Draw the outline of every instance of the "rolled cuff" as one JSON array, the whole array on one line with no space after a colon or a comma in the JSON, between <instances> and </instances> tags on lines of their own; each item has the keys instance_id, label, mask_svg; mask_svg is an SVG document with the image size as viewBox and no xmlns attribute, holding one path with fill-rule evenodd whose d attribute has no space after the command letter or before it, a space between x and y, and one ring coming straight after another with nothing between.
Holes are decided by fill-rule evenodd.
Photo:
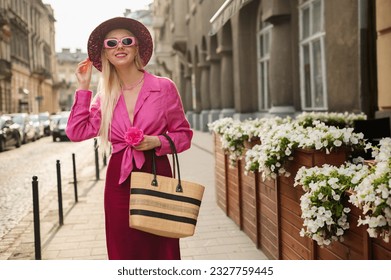
<instances>
[{"instance_id":1,"label":"rolled cuff","mask_svg":"<svg viewBox=\"0 0 391 280\"><path fill-rule=\"evenodd\" d=\"M75 99L74 103L75 105L79 105L81 106L86 105L90 106L91 102L92 95L92 91L86 90L77 90L75 93Z\"/></svg>"},{"instance_id":2,"label":"rolled cuff","mask_svg":"<svg viewBox=\"0 0 391 280\"><path fill-rule=\"evenodd\" d=\"M158 135L158 137L161 143L161 146L156 148L155 149L155 153L158 157L159 156L167 154L172 153L170 145L168 141L164 136L160 135Z\"/></svg>"}]
</instances>

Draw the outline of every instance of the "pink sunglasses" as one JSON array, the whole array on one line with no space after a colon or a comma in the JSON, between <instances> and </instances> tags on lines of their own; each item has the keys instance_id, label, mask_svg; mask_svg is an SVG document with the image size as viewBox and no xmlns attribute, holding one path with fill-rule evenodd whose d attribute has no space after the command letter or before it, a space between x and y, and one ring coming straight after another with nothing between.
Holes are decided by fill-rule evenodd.
<instances>
[{"instance_id":1,"label":"pink sunglasses","mask_svg":"<svg viewBox=\"0 0 391 280\"><path fill-rule=\"evenodd\" d=\"M130 47L136 45L136 38L134 37L128 36L120 39L119 40L114 38L104 40L104 47L107 48L116 48L120 42L125 47Z\"/></svg>"}]
</instances>

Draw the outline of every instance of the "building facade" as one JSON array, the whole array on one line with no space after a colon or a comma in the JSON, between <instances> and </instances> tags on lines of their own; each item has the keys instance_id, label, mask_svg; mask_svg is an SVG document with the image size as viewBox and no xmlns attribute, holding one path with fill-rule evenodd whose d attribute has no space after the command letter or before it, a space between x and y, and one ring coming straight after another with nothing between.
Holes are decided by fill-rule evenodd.
<instances>
[{"instance_id":1,"label":"building facade","mask_svg":"<svg viewBox=\"0 0 391 280\"><path fill-rule=\"evenodd\" d=\"M2 0L0 3L0 112L11 112L11 79L12 75L11 56L11 28L7 13L8 11L9 1Z\"/></svg>"},{"instance_id":2,"label":"building facade","mask_svg":"<svg viewBox=\"0 0 391 280\"><path fill-rule=\"evenodd\" d=\"M377 112L377 117L391 117L391 83L389 77L391 73L391 51L390 53L391 45L391 20L389 13L391 10L391 1L383 0L376 0L376 12L377 50L377 65L378 87L378 103L379 109Z\"/></svg>"},{"instance_id":3,"label":"building facade","mask_svg":"<svg viewBox=\"0 0 391 280\"><path fill-rule=\"evenodd\" d=\"M156 64L160 74L168 76L178 84L189 120L195 129L207 131L207 123L222 117L231 116L238 119L261 117L294 115L303 111L364 112L371 118L381 112L390 115L390 87L386 80L391 71L391 60L387 58L386 49L390 47L389 40L390 21L386 11L390 10L389 1L351 0L224 0L209 1L197 0L154 0Z\"/></svg>"},{"instance_id":4,"label":"building facade","mask_svg":"<svg viewBox=\"0 0 391 280\"><path fill-rule=\"evenodd\" d=\"M55 113L58 109L58 93L56 90L54 73L56 72L55 53L55 36L53 11L49 5L43 4L41 0L0 0L0 7L0 112L5 113L24 112L35 113L47 111Z\"/></svg>"},{"instance_id":5,"label":"building facade","mask_svg":"<svg viewBox=\"0 0 391 280\"><path fill-rule=\"evenodd\" d=\"M144 9L136 10L132 11L131 9L126 9L122 16L130 18L140 21L143 25L144 24L151 34L152 38L154 38L154 30L152 25L153 21L153 17L152 4L149 5L149 6ZM156 61L155 54L153 53L146 67L145 68L146 70L152 73L156 73Z\"/></svg>"},{"instance_id":6,"label":"building facade","mask_svg":"<svg viewBox=\"0 0 391 280\"><path fill-rule=\"evenodd\" d=\"M59 97L59 105L61 111L69 111L73 103L74 95L78 85L76 77L75 72L79 63L87 58L87 53L82 52L81 49L78 49L74 52L67 48L61 50L63 51L56 53L57 69L57 74ZM91 79L91 88L95 93L99 79L99 73L94 67Z\"/></svg>"}]
</instances>

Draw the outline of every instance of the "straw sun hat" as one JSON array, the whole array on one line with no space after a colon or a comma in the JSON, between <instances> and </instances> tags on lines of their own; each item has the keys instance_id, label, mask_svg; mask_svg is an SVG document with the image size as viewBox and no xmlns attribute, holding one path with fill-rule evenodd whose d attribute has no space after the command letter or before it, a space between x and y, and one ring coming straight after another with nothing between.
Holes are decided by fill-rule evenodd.
<instances>
[{"instance_id":1,"label":"straw sun hat","mask_svg":"<svg viewBox=\"0 0 391 280\"><path fill-rule=\"evenodd\" d=\"M97 70L102 71L101 54L105 37L109 32L115 29L126 29L130 31L137 39L139 50L139 54L144 65L145 66L151 58L153 50L153 43L151 35L147 28L140 22L136 20L130 18L120 17L116 17L103 22L92 31L88 40L88 45L87 47L89 59L90 59Z\"/></svg>"}]
</instances>

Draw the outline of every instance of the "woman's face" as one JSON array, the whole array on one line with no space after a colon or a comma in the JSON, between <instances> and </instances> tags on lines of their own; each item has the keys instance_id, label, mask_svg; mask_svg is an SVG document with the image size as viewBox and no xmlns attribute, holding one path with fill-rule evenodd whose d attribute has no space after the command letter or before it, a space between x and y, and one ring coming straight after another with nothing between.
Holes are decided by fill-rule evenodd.
<instances>
[{"instance_id":1,"label":"woman's face","mask_svg":"<svg viewBox=\"0 0 391 280\"><path fill-rule=\"evenodd\" d=\"M117 29L113 30L106 35L105 39L116 39L120 41L117 46L110 48L104 48L106 57L112 65L113 64L116 68L122 67L126 67L134 65L134 60L137 53L138 49L137 45L131 46L125 46L121 41L124 37L134 36L130 31L123 29Z\"/></svg>"}]
</instances>

